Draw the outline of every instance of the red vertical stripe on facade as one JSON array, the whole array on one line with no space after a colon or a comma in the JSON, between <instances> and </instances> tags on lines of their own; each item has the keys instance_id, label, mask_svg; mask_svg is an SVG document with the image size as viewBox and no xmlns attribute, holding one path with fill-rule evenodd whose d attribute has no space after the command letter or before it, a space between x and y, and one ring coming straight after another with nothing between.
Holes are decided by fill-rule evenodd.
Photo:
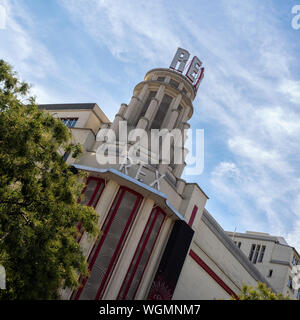
<instances>
[{"instance_id":1,"label":"red vertical stripe on facade","mask_svg":"<svg viewBox=\"0 0 300 320\"><path fill-rule=\"evenodd\" d=\"M196 216L197 210L198 212L198 207L195 205L193 209L192 213L190 217L188 225L191 227L192 227L194 221Z\"/></svg>"},{"instance_id":2,"label":"red vertical stripe on facade","mask_svg":"<svg viewBox=\"0 0 300 320\"><path fill-rule=\"evenodd\" d=\"M213 270L192 250L190 250L189 255L206 271L222 288L230 295L236 299L239 299L237 295L227 286L219 276L215 274Z\"/></svg>"}]
</instances>

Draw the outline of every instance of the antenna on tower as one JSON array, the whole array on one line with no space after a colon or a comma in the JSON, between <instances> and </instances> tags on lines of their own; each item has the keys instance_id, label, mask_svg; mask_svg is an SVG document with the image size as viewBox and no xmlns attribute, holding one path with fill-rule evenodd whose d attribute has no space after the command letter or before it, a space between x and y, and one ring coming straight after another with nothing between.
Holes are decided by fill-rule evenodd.
<instances>
[{"instance_id":1,"label":"antenna on tower","mask_svg":"<svg viewBox=\"0 0 300 320\"><path fill-rule=\"evenodd\" d=\"M233 233L232 241L233 240L234 241L236 230L236 226Z\"/></svg>"}]
</instances>

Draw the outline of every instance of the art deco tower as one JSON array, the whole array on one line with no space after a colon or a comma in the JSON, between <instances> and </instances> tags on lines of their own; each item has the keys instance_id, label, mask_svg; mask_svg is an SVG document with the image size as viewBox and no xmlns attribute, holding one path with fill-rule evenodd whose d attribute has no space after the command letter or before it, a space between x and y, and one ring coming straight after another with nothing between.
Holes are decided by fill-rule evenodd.
<instances>
[{"instance_id":1,"label":"art deco tower","mask_svg":"<svg viewBox=\"0 0 300 320\"><path fill-rule=\"evenodd\" d=\"M195 56L186 69L186 74L182 74L189 54L186 50L179 48L174 58L170 68L161 68L150 70L145 76L144 81L137 84L133 91L133 95L129 104L122 104L112 124L103 126L98 135L104 134L107 129L114 130L117 141L117 147L116 154L121 154L120 147L123 141L133 129L144 131L147 136L145 141L146 145L140 141L138 153L142 162L150 165L143 168L148 170L144 179L140 174L134 175L137 166L126 167L126 174L130 171L130 175L135 177L139 180L149 184L152 178L151 171L158 171L160 175L164 175L180 193L182 190L181 175L185 166L184 160L188 151L184 147L186 137L186 131L190 126L188 122L192 115L194 109L192 103L196 95L198 87L204 75L204 68L201 68L201 61ZM161 132L161 138L151 139L151 133L156 130ZM120 122L126 126L126 131L120 134ZM118 158L118 164L114 167L111 162L107 167L113 167L117 168L122 159ZM166 153L167 159L162 151L164 146L168 146L163 150L170 149ZM102 142L99 142L95 146L95 152ZM130 140L127 146L127 151L130 147ZM168 139L170 144L164 144ZM170 137L166 132L173 134ZM155 148L154 140L156 144Z\"/></svg>"}]
</instances>

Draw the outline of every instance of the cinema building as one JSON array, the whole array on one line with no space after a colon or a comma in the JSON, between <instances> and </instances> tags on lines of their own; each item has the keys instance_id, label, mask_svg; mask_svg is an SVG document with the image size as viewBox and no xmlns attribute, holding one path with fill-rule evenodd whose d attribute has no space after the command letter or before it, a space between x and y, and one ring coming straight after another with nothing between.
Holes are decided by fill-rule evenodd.
<instances>
[{"instance_id":1,"label":"cinema building","mask_svg":"<svg viewBox=\"0 0 300 320\"><path fill-rule=\"evenodd\" d=\"M197 183L188 183L181 178L186 163L160 163L98 164L97 151L103 142L98 140L99 132L114 131L117 139L116 150L117 155L121 145L130 144L119 131L120 122L126 121L128 133L133 128L142 129L149 133L151 129L177 129L181 132L189 128L189 121L194 111L193 101L204 73L200 60L194 56L188 67L189 52L179 48L169 68L159 68L148 71L143 81L136 85L129 104L122 104L112 123L95 103L41 105L41 107L59 117L72 131L74 141L82 144L84 151L83 155L75 161L68 153L64 155L66 161L78 170L87 172L88 176L84 192L83 203L94 208L99 215L99 227L103 233L96 239L92 238L82 229L77 238L88 261L90 273L89 278L81 279L81 286L77 291L65 290L61 294L63 299L150 299L159 300L182 299L229 299L238 295L243 284L254 285L260 281L272 286L228 235L205 208L208 197ZM140 149L146 159L149 155L150 150Z\"/></svg>"}]
</instances>

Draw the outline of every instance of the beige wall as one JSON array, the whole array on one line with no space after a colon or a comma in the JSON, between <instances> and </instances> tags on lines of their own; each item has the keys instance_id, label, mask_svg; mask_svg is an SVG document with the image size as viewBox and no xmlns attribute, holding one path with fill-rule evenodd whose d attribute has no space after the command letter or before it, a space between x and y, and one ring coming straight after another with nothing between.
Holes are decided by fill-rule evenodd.
<instances>
[{"instance_id":1,"label":"beige wall","mask_svg":"<svg viewBox=\"0 0 300 320\"><path fill-rule=\"evenodd\" d=\"M177 285L174 293L173 300L209 300L218 299L216 300L226 299L226 300L231 298L229 294L212 278L210 276L205 270L200 267L194 259L189 256L186 259L186 260Z\"/></svg>"}]
</instances>

